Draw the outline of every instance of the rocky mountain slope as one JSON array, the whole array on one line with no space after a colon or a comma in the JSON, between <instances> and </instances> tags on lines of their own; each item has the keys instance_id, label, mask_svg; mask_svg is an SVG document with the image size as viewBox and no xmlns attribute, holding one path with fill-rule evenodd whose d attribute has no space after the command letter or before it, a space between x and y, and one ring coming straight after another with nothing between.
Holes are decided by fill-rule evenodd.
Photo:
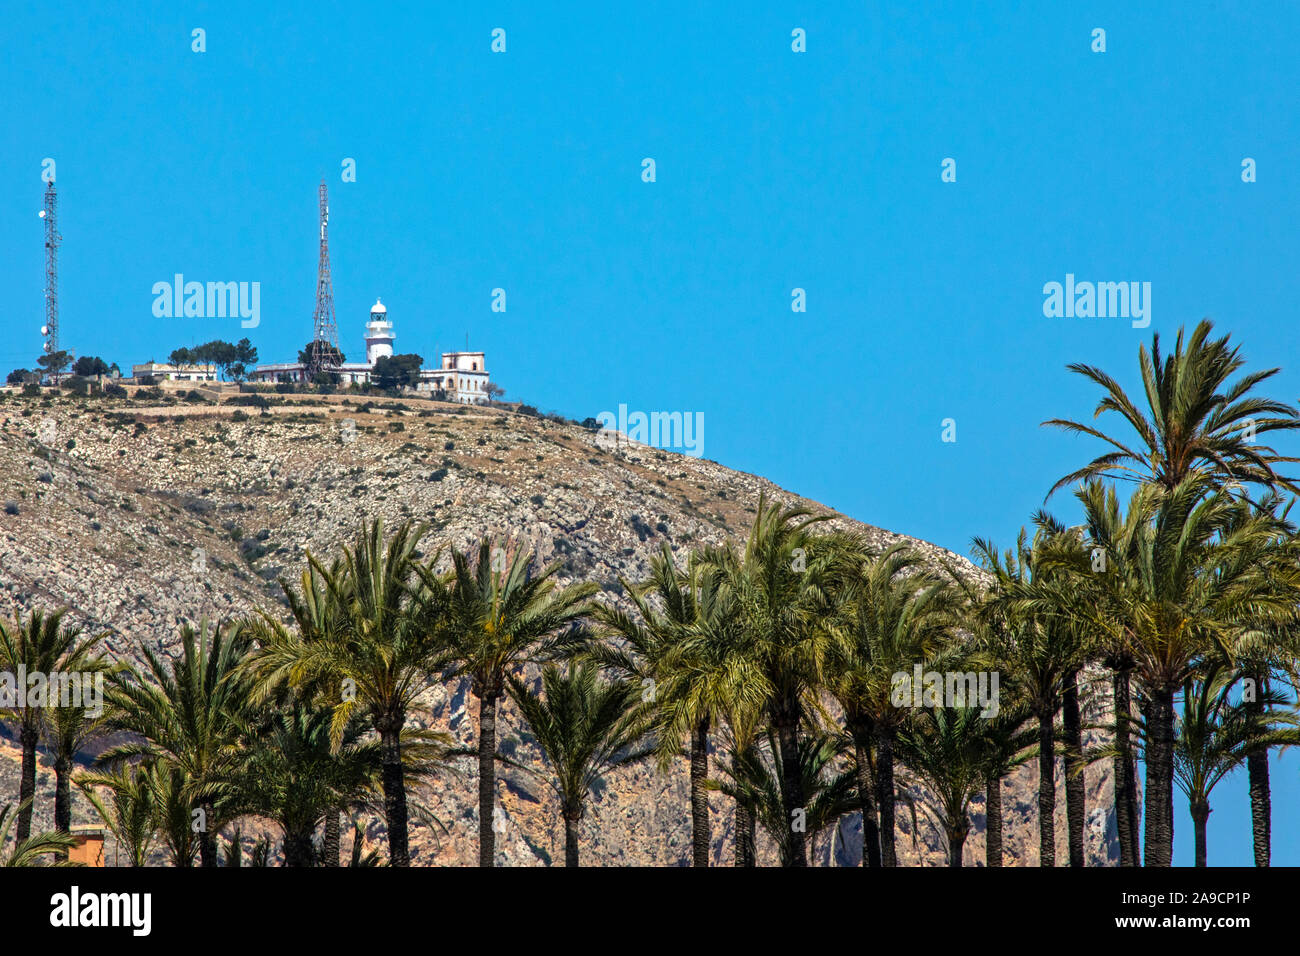
<instances>
[{"instance_id":1,"label":"rocky mountain slope","mask_svg":"<svg viewBox=\"0 0 1300 956\"><path fill-rule=\"evenodd\" d=\"M620 600L619 575L638 580L663 542L684 553L697 544L743 539L762 491L787 503L804 500L761 479L714 463L641 446L608 448L590 432L571 423L404 398L401 402L291 397L263 409L225 404L234 396L207 393L208 403L180 401L156 391L117 401L21 398L9 391L0 404L0 614L17 607L66 605L87 627L110 630L109 650L130 658L139 644L173 647L180 623L238 615L279 604L278 575L296 576L307 551L327 555L362 522L381 515L388 524L411 518L428 523L432 542L463 551L488 532L525 539L547 561L564 561L563 582L585 578L602 584L605 600ZM682 865L689 860L689 812L685 763L662 775L649 766L615 772L592 802L581 835L584 864ZM463 774L436 780L415 796L437 823L415 823L410 844L416 865L467 865L477 860L474 765L466 761ZM497 840L500 864L539 865L563 859L563 827L550 793L525 773L505 771L499 789L507 827ZM1036 770L1025 767L1006 783L1003 796L1008 864L1037 864ZM1117 859L1107 766L1087 772L1091 864ZM472 742L477 705L466 686L437 686L427 693L428 723ZM905 861L939 865L947 860L941 831L922 816L917 834L903 809L900 851ZM823 835L815 849L819 861L857 862L861 846L860 821L846 817L839 833ZM733 832L729 800L714 798L714 859L730 864ZM505 703L497 731L517 759L539 759L522 737L512 705ZM11 734L0 745L0 802L17 796L17 752ZM831 524L856 528L882 547L906 537L836 515ZM965 861L983 863L983 808L978 803ZM39 814L51 817L53 776L40 780ZM964 564L964 559L924 542L906 539L933 558ZM1058 798L1058 859L1065 859L1063 789ZM382 824L366 819L368 838L381 840ZM78 806L77 818L89 820L88 806Z\"/></svg>"}]
</instances>

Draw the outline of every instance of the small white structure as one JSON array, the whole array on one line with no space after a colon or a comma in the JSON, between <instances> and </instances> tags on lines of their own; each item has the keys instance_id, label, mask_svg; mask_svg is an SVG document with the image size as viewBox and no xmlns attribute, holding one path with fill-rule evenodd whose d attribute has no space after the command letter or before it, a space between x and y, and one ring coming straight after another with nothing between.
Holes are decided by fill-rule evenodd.
<instances>
[{"instance_id":1,"label":"small white structure","mask_svg":"<svg viewBox=\"0 0 1300 956\"><path fill-rule=\"evenodd\" d=\"M485 390L489 377L485 367L485 352L458 351L442 353L442 367L436 370L422 369L420 375L421 389L446 391L449 401L467 404L479 404L488 402L488 396Z\"/></svg>"},{"instance_id":2,"label":"small white structure","mask_svg":"<svg viewBox=\"0 0 1300 956\"><path fill-rule=\"evenodd\" d=\"M216 365L178 365L150 362L132 366L132 378L137 382L143 377L151 376L156 380L181 381L215 381L217 377Z\"/></svg>"}]
</instances>

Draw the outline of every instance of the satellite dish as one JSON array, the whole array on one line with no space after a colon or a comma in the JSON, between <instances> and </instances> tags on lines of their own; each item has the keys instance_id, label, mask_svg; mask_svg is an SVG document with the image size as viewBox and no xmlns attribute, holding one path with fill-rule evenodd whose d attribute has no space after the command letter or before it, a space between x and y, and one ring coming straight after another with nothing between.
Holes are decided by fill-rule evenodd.
<instances>
[{"instance_id":1,"label":"satellite dish","mask_svg":"<svg viewBox=\"0 0 1300 956\"><path fill-rule=\"evenodd\" d=\"M41 209L38 214L40 218L45 218L46 214L46 210Z\"/></svg>"},{"instance_id":2,"label":"satellite dish","mask_svg":"<svg viewBox=\"0 0 1300 956\"><path fill-rule=\"evenodd\" d=\"M41 336L48 336L49 332L48 326L41 326Z\"/></svg>"}]
</instances>

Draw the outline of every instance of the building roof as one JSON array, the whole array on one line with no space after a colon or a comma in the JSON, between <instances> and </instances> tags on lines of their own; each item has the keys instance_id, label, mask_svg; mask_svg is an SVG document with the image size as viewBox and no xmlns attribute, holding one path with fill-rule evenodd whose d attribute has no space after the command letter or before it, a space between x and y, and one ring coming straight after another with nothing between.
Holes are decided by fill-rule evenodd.
<instances>
[{"instance_id":1,"label":"building roof","mask_svg":"<svg viewBox=\"0 0 1300 956\"><path fill-rule=\"evenodd\" d=\"M142 369L149 370L180 372L210 372L215 373L217 367L213 364L206 364L202 365L192 364L173 365L169 363L149 362L148 363L136 364L132 366L133 371Z\"/></svg>"}]
</instances>

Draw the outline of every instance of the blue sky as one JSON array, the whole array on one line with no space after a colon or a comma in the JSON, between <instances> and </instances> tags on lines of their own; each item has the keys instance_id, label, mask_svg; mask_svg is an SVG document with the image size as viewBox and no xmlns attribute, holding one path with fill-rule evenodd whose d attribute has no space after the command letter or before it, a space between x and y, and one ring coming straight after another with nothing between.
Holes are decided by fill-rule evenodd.
<instances>
[{"instance_id":1,"label":"blue sky","mask_svg":"<svg viewBox=\"0 0 1300 956\"><path fill-rule=\"evenodd\" d=\"M1094 455L1095 445L1039 427L1046 417L1090 415L1096 391L1063 370L1071 360L1100 365L1134 387L1137 344L1207 316L1242 342L1253 365L1282 365L1270 393L1293 403L1300 394L1295 305L1300 7L1183 3L1176 20L1124 4L854 3L712 5L484 4L463 11L411 4L229 3L11 6L0 41L5 146L0 152L0 367L32 366L43 316L42 159L56 159L60 197L62 345L128 366L207 339L251 337L265 361L288 361L312 333L318 182L329 182L334 290L343 351L359 359L362 324L377 295L390 307L399 351L434 352L471 343L510 398L579 418L618 408L703 412L706 457L760 475L857 518L966 552L974 534L1009 544L1055 479ZM179 272L191 280L261 282L261 326L243 331L237 319L154 319L151 286ZM1044 318L1042 285L1070 273L1080 280L1151 282L1153 323L1143 331L1121 318ZM1250 862L1246 783L1234 777L1217 792L1209 832L1212 864ZM1295 757L1274 763L1275 859L1300 864ZM1176 861L1191 863L1191 820L1180 807ZM1242 158L1256 160L1258 182L1241 182ZM940 162L956 159L957 182L941 183ZM506 30L506 53L490 52L492 29ZM807 312L791 312L793 288L806 289ZM956 419L956 443L941 442L942 419ZM343 158L356 159L356 183L341 182ZM794 28L806 30L807 53L791 52ZM193 28L206 30L206 53L191 51ZM1095 27L1106 29L1106 53L1090 50ZM490 311L496 287L506 289L507 312ZM641 181L643 158L656 160L656 182Z\"/></svg>"}]
</instances>

